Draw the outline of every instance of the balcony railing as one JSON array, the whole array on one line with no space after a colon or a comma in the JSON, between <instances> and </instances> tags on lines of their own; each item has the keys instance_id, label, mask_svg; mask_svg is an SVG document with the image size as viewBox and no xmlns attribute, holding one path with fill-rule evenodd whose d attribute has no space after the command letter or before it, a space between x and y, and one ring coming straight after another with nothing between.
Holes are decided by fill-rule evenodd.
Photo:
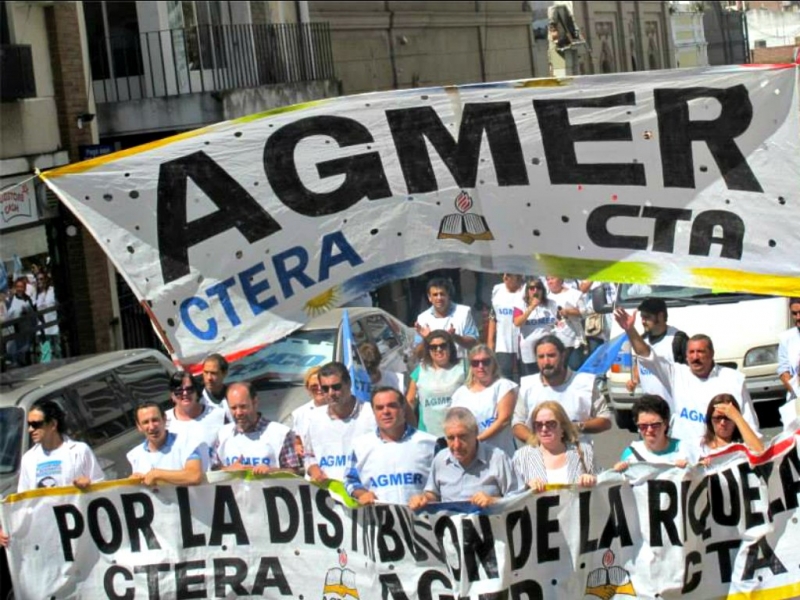
<instances>
[{"instance_id":1,"label":"balcony railing","mask_svg":"<svg viewBox=\"0 0 800 600\"><path fill-rule=\"evenodd\" d=\"M209 25L102 38L91 44L90 54L96 103L115 102L253 87L275 84L332 79L334 75L329 24L325 23L304 23L300 24L228 25Z\"/></svg>"}]
</instances>

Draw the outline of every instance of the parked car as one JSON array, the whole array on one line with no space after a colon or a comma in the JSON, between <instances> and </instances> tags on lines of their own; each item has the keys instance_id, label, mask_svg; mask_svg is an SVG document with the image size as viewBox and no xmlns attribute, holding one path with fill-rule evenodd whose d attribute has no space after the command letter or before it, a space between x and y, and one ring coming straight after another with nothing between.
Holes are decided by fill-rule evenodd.
<instances>
[{"instance_id":1,"label":"parked car","mask_svg":"<svg viewBox=\"0 0 800 600\"><path fill-rule=\"evenodd\" d=\"M292 411L310 399L303 385L303 376L309 368L323 365L331 361L343 361L342 326L343 309L333 309L307 323L304 327L231 365L226 382L252 381L258 391L261 412L270 419L287 422ZM415 332L390 314L379 308L366 308L348 307L348 312L352 333L356 346L368 341L374 342L382 353L381 369L401 373L407 372L412 361Z\"/></svg>"},{"instance_id":2,"label":"parked car","mask_svg":"<svg viewBox=\"0 0 800 600\"><path fill-rule=\"evenodd\" d=\"M131 473L126 453L143 439L135 424L135 407L145 401L160 402L167 408L170 403L169 379L175 368L168 358L155 350L140 349L120 351L60 360L17 369L0 374L0 498L16 491L21 457L31 446L27 428L27 415L34 402L43 399L55 400L63 408L67 418L66 429L71 438L87 443L93 450L107 479L125 478ZM0 587L4 598L14 598L4 550L0 554Z\"/></svg>"},{"instance_id":3,"label":"parked car","mask_svg":"<svg viewBox=\"0 0 800 600\"><path fill-rule=\"evenodd\" d=\"M629 311L635 309L646 297L660 297L667 303L668 323L691 336L700 333L710 336L714 345L716 363L739 370L745 377L746 386L753 400L762 426L770 425L778 416L777 405L785 398L785 390L776 373L777 365L778 335L791 326L788 302L786 298L765 296L747 293L715 293L707 289L666 286L649 286L623 284L618 288L617 303ZM626 342L608 373L607 386L610 404L614 410L618 427L636 431L631 416L632 403L642 394L641 387L629 394L625 384L630 378L631 365L630 345ZM592 298L595 311L606 312L611 310L603 296L596 294ZM611 338L622 333L617 324L613 323ZM641 322L637 319L637 329L642 332Z\"/></svg>"}]
</instances>

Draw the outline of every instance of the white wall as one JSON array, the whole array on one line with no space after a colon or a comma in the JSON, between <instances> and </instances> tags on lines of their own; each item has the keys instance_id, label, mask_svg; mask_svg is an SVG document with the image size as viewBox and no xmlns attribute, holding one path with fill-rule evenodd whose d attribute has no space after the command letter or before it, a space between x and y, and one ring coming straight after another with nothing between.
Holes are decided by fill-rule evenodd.
<instances>
[{"instance_id":1,"label":"white wall","mask_svg":"<svg viewBox=\"0 0 800 600\"><path fill-rule=\"evenodd\" d=\"M800 13L794 12L777 12L755 9L746 12L750 48L754 49L756 40L765 40L767 47L789 46L796 45L796 39L800 34Z\"/></svg>"}]
</instances>

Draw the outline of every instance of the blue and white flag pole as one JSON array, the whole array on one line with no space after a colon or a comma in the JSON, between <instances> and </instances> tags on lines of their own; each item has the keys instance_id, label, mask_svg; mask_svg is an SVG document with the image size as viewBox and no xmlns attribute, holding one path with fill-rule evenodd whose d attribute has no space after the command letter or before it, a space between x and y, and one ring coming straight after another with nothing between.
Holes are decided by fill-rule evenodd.
<instances>
[{"instance_id":1,"label":"blue and white flag pole","mask_svg":"<svg viewBox=\"0 0 800 600\"><path fill-rule=\"evenodd\" d=\"M342 318L342 327L343 361L349 372L351 380L351 389L353 394L359 401L366 402L370 401L371 389L371 381L368 373L356 356L357 352L352 334L348 311L345 308Z\"/></svg>"}]
</instances>

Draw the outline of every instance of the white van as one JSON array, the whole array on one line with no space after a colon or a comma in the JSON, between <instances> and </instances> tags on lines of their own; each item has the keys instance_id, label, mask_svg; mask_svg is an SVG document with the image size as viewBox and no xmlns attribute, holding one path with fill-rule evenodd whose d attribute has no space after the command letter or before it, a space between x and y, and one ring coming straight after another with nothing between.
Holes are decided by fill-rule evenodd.
<instances>
[{"instance_id":1,"label":"white van","mask_svg":"<svg viewBox=\"0 0 800 600\"><path fill-rule=\"evenodd\" d=\"M747 293L715 293L707 289L635 284L622 284L617 287L617 304L631 312L647 297L658 297L664 299L668 310L667 323L689 335L706 334L713 340L716 364L737 369L745 375L747 387L761 419L776 420L778 402L772 402L769 407L774 413L767 413L765 402L785 400L785 391L776 373L779 335L791 326L788 298L763 296ZM631 362L630 345L626 342L608 374L608 391L610 403L614 410L618 427L636 431L630 413L634 400L643 393L639 387L632 393L627 392L626 383L630 378ZM596 312L609 312L611 308L599 294L593 301ZM623 333L614 321L611 334L612 338ZM637 316L637 329L642 332L641 323Z\"/></svg>"}]
</instances>

